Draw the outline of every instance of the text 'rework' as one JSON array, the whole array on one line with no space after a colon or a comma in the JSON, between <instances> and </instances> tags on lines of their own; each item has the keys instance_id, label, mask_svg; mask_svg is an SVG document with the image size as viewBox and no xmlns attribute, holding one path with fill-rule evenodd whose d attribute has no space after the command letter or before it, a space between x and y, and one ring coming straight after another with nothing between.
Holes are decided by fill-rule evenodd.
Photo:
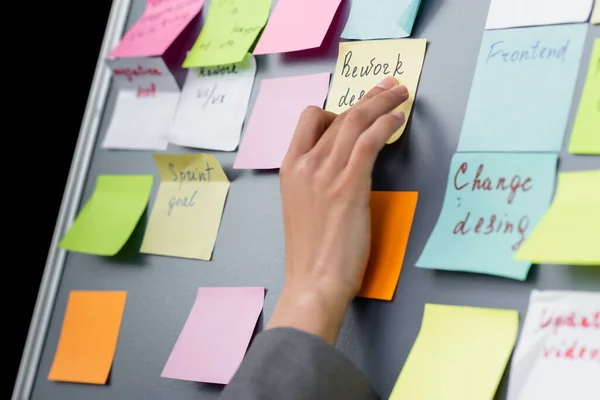
<instances>
[{"instance_id":1,"label":"text 'rework'","mask_svg":"<svg viewBox=\"0 0 600 400\"><path fill-rule=\"evenodd\" d=\"M421 327L418 335L390 396L390 400L430 400L449 399L472 400L493 399L509 359L517 337L519 317L518 311L433 304L426 304Z\"/></svg>"},{"instance_id":2,"label":"text 'rework'","mask_svg":"<svg viewBox=\"0 0 600 400\"><path fill-rule=\"evenodd\" d=\"M531 263L527 261L515 261L513 255L543 215L551 200L556 173L557 155L552 154L498 153L456 153L452 160L443 206L437 222L415 266L422 268L463 271L496 275L521 280L526 279Z\"/></svg>"},{"instance_id":3,"label":"text 'rework'","mask_svg":"<svg viewBox=\"0 0 600 400\"><path fill-rule=\"evenodd\" d=\"M221 166L213 155L205 154L195 154L173 155L155 154L154 158L158 169L161 181L142 244L141 253L205 260L211 259L230 183Z\"/></svg>"},{"instance_id":4,"label":"text 'rework'","mask_svg":"<svg viewBox=\"0 0 600 400\"><path fill-rule=\"evenodd\" d=\"M339 114L345 111L357 102L370 90L386 77L391 76L407 87L409 94L409 99L399 106L396 110L404 112L407 121L408 121L414 102L425 55L426 45L426 39L406 39L398 40L343 42L339 44L339 53L331 89L327 99L326 110ZM402 135L406 126L406 122L387 142L392 144Z\"/></svg>"}]
</instances>

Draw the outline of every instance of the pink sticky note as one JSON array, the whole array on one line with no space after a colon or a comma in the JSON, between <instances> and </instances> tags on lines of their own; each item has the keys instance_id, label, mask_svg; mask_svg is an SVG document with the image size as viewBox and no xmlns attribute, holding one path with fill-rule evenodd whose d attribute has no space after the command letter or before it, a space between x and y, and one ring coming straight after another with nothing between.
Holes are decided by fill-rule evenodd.
<instances>
[{"instance_id":1,"label":"pink sticky note","mask_svg":"<svg viewBox=\"0 0 600 400\"><path fill-rule=\"evenodd\" d=\"M266 79L261 82L260 90L251 116L248 122L234 165L234 169L270 169L279 168L288 149L298 121L301 114L305 108L312 105L322 107L326 98L329 86L330 73L271 79Z\"/></svg>"},{"instance_id":2,"label":"pink sticky note","mask_svg":"<svg viewBox=\"0 0 600 400\"><path fill-rule=\"evenodd\" d=\"M196 301L162 372L161 377L209 383L226 384L230 381L243 359L264 304L264 287L252 287L230 288L213 287L198 289Z\"/></svg>"},{"instance_id":3,"label":"pink sticky note","mask_svg":"<svg viewBox=\"0 0 600 400\"><path fill-rule=\"evenodd\" d=\"M144 13L134 25L124 36L116 48L109 53L109 58L162 56L168 48L198 14L203 6L204 0L148 0Z\"/></svg>"},{"instance_id":4,"label":"pink sticky note","mask_svg":"<svg viewBox=\"0 0 600 400\"><path fill-rule=\"evenodd\" d=\"M340 4L342 0L278 0L261 37L254 51L258 55L262 54L283 53L320 47Z\"/></svg>"}]
</instances>

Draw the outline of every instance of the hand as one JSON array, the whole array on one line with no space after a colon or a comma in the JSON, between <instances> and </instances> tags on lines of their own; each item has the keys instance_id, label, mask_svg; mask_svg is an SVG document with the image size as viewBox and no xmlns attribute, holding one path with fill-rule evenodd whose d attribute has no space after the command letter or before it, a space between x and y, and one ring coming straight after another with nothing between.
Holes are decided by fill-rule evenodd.
<instances>
[{"instance_id":1,"label":"hand","mask_svg":"<svg viewBox=\"0 0 600 400\"><path fill-rule=\"evenodd\" d=\"M285 238L286 276L281 296L267 327L291 327L320 336L329 343L334 344L349 304L360 289L369 255L370 245L370 214L369 205L372 171L377 155L394 132L405 123L404 113L392 111L409 98L407 89L389 76L368 93L350 109L338 116L317 107L308 107L300 118L287 154L280 169L280 181L283 210Z\"/></svg>"}]
</instances>

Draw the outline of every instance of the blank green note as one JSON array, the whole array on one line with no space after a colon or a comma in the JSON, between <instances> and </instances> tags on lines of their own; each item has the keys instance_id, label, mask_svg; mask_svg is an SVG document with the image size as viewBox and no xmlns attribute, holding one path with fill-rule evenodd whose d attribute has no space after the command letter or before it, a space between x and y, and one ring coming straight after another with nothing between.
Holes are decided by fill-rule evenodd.
<instances>
[{"instance_id":1,"label":"blank green note","mask_svg":"<svg viewBox=\"0 0 600 400\"><path fill-rule=\"evenodd\" d=\"M591 171L571 172L559 173L557 189L551 206L515 255L515 259L528 260L534 263L577 265L600 265L600 169Z\"/></svg>"},{"instance_id":2,"label":"blank green note","mask_svg":"<svg viewBox=\"0 0 600 400\"><path fill-rule=\"evenodd\" d=\"M71 227L59 244L60 248L76 252L108 256L116 255L127 241L135 228L147 205L152 188L153 180L153 175L100 175L98 179L94 193L78 215Z\"/></svg>"},{"instance_id":3,"label":"blank green note","mask_svg":"<svg viewBox=\"0 0 600 400\"><path fill-rule=\"evenodd\" d=\"M389 400L491 400L494 396L517 338L519 316L518 311L432 304L426 304L421 329L390 396Z\"/></svg>"},{"instance_id":4,"label":"blank green note","mask_svg":"<svg viewBox=\"0 0 600 400\"><path fill-rule=\"evenodd\" d=\"M600 154L600 39L596 39L594 45L588 69L587 77L580 101L576 118L569 146L569 152L575 154Z\"/></svg>"}]
</instances>

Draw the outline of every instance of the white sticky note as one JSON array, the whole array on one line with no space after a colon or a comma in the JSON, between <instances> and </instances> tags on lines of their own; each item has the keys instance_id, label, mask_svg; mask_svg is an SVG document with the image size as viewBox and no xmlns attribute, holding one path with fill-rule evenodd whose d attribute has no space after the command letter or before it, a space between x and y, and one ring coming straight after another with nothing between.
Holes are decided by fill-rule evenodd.
<instances>
[{"instance_id":1,"label":"white sticky note","mask_svg":"<svg viewBox=\"0 0 600 400\"><path fill-rule=\"evenodd\" d=\"M597 380L600 375L600 293L586 292L551 291L535 291L531 293L526 317L520 337L513 355L509 381L508 400L561 400L565 399L596 400L598 393Z\"/></svg>"},{"instance_id":2,"label":"white sticky note","mask_svg":"<svg viewBox=\"0 0 600 400\"><path fill-rule=\"evenodd\" d=\"M113 79L119 91L117 97L112 116L102 147L112 149L157 150L166 150L168 143L165 138L172 124L180 94L179 88L176 81L171 72L160 57L128 58L107 61L113 72Z\"/></svg>"},{"instance_id":3,"label":"white sticky note","mask_svg":"<svg viewBox=\"0 0 600 400\"><path fill-rule=\"evenodd\" d=\"M181 146L226 151L234 151L239 144L241 132L254 82L256 71L256 63L254 58L251 54L247 54L246 58L240 63L214 67L202 67L189 69L173 124L167 137L168 141Z\"/></svg>"},{"instance_id":4,"label":"white sticky note","mask_svg":"<svg viewBox=\"0 0 600 400\"><path fill-rule=\"evenodd\" d=\"M491 0L486 25L486 29L499 29L515 27L534 26L568 23L584 22L588 20L594 0Z\"/></svg>"}]
</instances>

